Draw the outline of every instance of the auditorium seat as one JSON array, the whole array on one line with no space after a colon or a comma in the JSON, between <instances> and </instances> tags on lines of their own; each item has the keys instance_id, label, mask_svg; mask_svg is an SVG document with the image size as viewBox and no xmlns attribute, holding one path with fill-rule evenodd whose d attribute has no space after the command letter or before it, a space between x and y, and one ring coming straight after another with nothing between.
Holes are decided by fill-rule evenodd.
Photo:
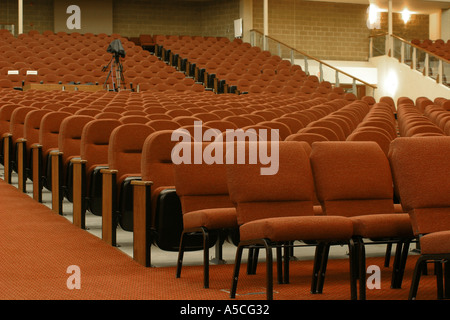
<instances>
[{"instance_id":1,"label":"auditorium seat","mask_svg":"<svg viewBox=\"0 0 450 320\"><path fill-rule=\"evenodd\" d=\"M141 170L141 180L135 180L131 182L133 186L133 195L135 202L133 209L133 219L137 222L133 224L133 258L139 263L148 267L152 266L151 259L151 249L152 244L165 251L178 251L183 227L181 205L175 190L172 157L172 151L178 141L172 139L173 130L159 130L149 135L144 142L142 149ZM199 250L203 247L201 239L190 242L188 250Z\"/></svg>"},{"instance_id":2,"label":"auditorium seat","mask_svg":"<svg viewBox=\"0 0 450 320\"><path fill-rule=\"evenodd\" d=\"M3 142L3 154L4 176L4 180L11 184L11 175L13 171L18 172L18 167L24 165L25 156L24 149L18 147L21 146L20 142L24 137L25 116L30 112L37 109L30 106L18 106L12 111L10 119L10 128L9 132L3 134L2 138ZM26 175L24 175L22 170L19 179L19 189L25 192Z\"/></svg>"},{"instance_id":3,"label":"auditorium seat","mask_svg":"<svg viewBox=\"0 0 450 320\"><path fill-rule=\"evenodd\" d=\"M387 157L380 147L374 142L337 141L339 142L322 142L313 144L310 158L318 199L322 206L324 214L328 216L346 216L352 220L354 227L353 237L358 251L359 277L359 296L362 300L366 299L366 275L365 250L366 242L393 243L397 245L396 256L392 272L391 287L400 289L410 243L414 238L410 221L407 213L396 213L394 207L394 191L390 167Z\"/></svg>"},{"instance_id":4,"label":"auditorium seat","mask_svg":"<svg viewBox=\"0 0 450 320\"><path fill-rule=\"evenodd\" d=\"M102 216L102 192L101 188L102 182L102 178L100 170L108 166L108 153L109 141L111 133L115 128L122 124L118 119L94 119L86 124L83 129L81 136L80 147L80 155L79 159L75 158L71 160L73 168L73 223L77 226L84 229L86 228L85 221L85 216L86 210L97 216Z\"/></svg>"},{"instance_id":5,"label":"auditorium seat","mask_svg":"<svg viewBox=\"0 0 450 320\"><path fill-rule=\"evenodd\" d=\"M174 167L174 178L176 191L180 199L183 216L183 231L180 244L179 255L177 262L177 278L181 277L181 271L185 247L185 240L193 236L200 235L203 239L203 271L204 275L203 284L204 288L209 288L209 248L211 245L211 238L212 234L217 233L218 241L216 246L222 246L222 240L227 236L228 230L237 228L236 212L233 204L229 198L227 184L226 169L222 162L216 163L206 163L204 158L201 164L194 164L194 153L195 143L183 143L177 144L181 150L190 150L188 162L177 163ZM225 144L221 142L214 142L210 143L201 143L202 151L215 146L224 149Z\"/></svg>"},{"instance_id":6,"label":"auditorium seat","mask_svg":"<svg viewBox=\"0 0 450 320\"><path fill-rule=\"evenodd\" d=\"M261 175L260 170L263 166L259 164L226 164L226 170L230 197L236 208L240 236L240 240L236 253L235 264L230 297L235 299L243 249L255 246L266 249L266 299L273 300L272 248L277 248L277 266L279 283L289 283L289 252L290 244L295 240L317 241L313 278L311 289L312 293L317 293L317 282L323 283L324 278L318 276L326 266L326 259L322 259L322 249L329 241L339 241L344 244L348 242L349 248L351 298L356 299L356 278L353 267L353 246L349 241L353 233L353 229L351 221L344 217L315 216L313 206L314 185L308 155L305 148L309 147L305 142L279 142L279 168L277 173L273 175ZM248 143L245 149L248 157L250 147L256 147L256 144ZM284 267L282 269L281 252L284 248ZM283 277L279 276L283 269L284 273Z\"/></svg>"},{"instance_id":7,"label":"auditorium seat","mask_svg":"<svg viewBox=\"0 0 450 320\"><path fill-rule=\"evenodd\" d=\"M73 202L73 167L71 162L71 158L80 157L82 132L87 123L95 119L91 116L87 115L72 115L62 120L58 136L58 142L57 149L51 152L51 170L52 182L51 186L52 196L52 209L59 214L63 214L63 201L65 197L69 202Z\"/></svg>"},{"instance_id":8,"label":"auditorium seat","mask_svg":"<svg viewBox=\"0 0 450 320\"><path fill-rule=\"evenodd\" d=\"M141 173L141 159L142 147L146 138L155 131L150 126L140 123L127 123L119 126L112 131L110 138L108 149L108 169L101 169L102 177L102 238L108 243L114 246L116 245L116 229L118 225L125 231L133 232L133 197L131 181L136 179L140 179Z\"/></svg>"},{"instance_id":9,"label":"auditorium seat","mask_svg":"<svg viewBox=\"0 0 450 320\"><path fill-rule=\"evenodd\" d=\"M448 164L449 137L410 137L406 138L402 137L397 139L392 143L389 156L395 187L398 191L402 205L409 215L413 228L414 235L419 238L420 246L420 255L416 263L413 275L408 298L411 300L416 299L421 275L426 271L427 263L434 263L437 282L437 299L449 298L448 275L448 266L446 262L449 256L450 249L448 245L450 235L449 231L448 210L449 205L448 196L449 189ZM441 270L445 267L445 273Z\"/></svg>"},{"instance_id":10,"label":"auditorium seat","mask_svg":"<svg viewBox=\"0 0 450 320\"><path fill-rule=\"evenodd\" d=\"M39 131L39 143L31 145L33 174L33 193L37 196L37 200L42 201L42 189L44 188L51 191L52 176L51 169L51 161L50 152L58 148L58 140L61 122L66 118L72 115L70 112L54 111L43 116L41 120Z\"/></svg>"}]
</instances>

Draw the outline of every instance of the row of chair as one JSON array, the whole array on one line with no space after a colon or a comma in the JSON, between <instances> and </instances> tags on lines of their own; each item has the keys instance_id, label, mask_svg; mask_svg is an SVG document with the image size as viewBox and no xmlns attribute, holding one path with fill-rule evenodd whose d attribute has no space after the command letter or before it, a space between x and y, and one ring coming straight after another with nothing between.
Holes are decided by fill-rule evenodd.
<instances>
[{"instance_id":1,"label":"row of chair","mask_svg":"<svg viewBox=\"0 0 450 320\"><path fill-rule=\"evenodd\" d=\"M229 229L237 229L239 236L230 297L235 298L243 249L266 249L267 283L267 299L273 299L272 248L277 248L278 283L289 283L289 251L292 246L317 245L311 287L312 294L322 293L329 250L332 245L349 245L351 299L357 299L359 282L359 299L365 299L365 241L396 243L397 247L392 279L392 287L397 289L401 286L409 245L414 238L408 214L396 212L394 208L391 172L386 155L375 142L354 142L340 141L315 143L311 146L304 142L282 141L277 146L279 153L277 174L262 176L260 170L263 164L237 164L236 160L214 165L185 163L174 165L175 189L180 198L184 224L183 239L199 233L204 235L205 250L204 271L204 286L209 287L207 254L208 234ZM215 144L207 144L202 148L224 148L228 153L230 144ZM183 252L182 242L178 262L177 277L180 277ZM318 214L314 209L315 194L323 210ZM247 160L253 144L249 142L245 149ZM235 145L231 145L236 155L238 149ZM195 148L192 143L185 148Z\"/></svg>"},{"instance_id":2,"label":"row of chair","mask_svg":"<svg viewBox=\"0 0 450 320\"><path fill-rule=\"evenodd\" d=\"M16 38L11 35L0 41L0 78L10 80L10 86L20 88L29 83L60 84L104 84L112 65L112 55L107 52L108 43L118 38L122 43L126 52L122 67L126 88L135 87L142 83L141 91L152 85L152 79L167 79L160 73L164 72L174 74L175 69L167 65L144 49L125 38L115 35L104 37L81 35L75 36L71 34L53 35L33 34ZM173 81L167 83L170 87L176 84L185 85L185 90L192 89L194 82L186 80L183 74L179 73L182 77L171 78Z\"/></svg>"},{"instance_id":3,"label":"row of chair","mask_svg":"<svg viewBox=\"0 0 450 320\"><path fill-rule=\"evenodd\" d=\"M69 107L64 104L58 105L53 104L43 105L44 111L37 111L38 106L31 104L27 107L17 108L17 105L8 104L1 108L3 121L11 130L5 129L4 132L8 142L9 146L2 149L10 152L8 158L14 159L16 149L21 148L13 144L21 139L23 134L22 142L28 141L28 147L22 148L22 153L30 157L33 152L31 148L35 143L40 146L35 152L40 155L35 157L41 160L41 165L35 165L40 170L36 172L38 178L33 180L36 185L33 191L37 200L41 199L41 191L43 187L52 189L51 166L50 156L52 149L65 150L64 146L59 144L65 141L65 130L72 134L74 139L79 140L81 127L73 125L64 125L64 130L62 123L66 118L73 114L72 121L87 121L94 118L111 118L118 119L123 123L133 122L146 123L158 130L167 129L175 129L184 125L190 125L196 120L203 120L206 126L219 127L223 130L227 128L253 127L257 124L264 124L266 129L270 129L270 121L278 114L263 110L253 112L252 117L243 122L246 118L244 114L238 115L229 111L230 116L223 118L224 122L220 122L219 112L209 114L196 112L191 118L186 117L188 113L194 112L194 108L184 108L185 113L179 113L178 109L167 110L166 114L161 114L161 109L154 108L139 110L122 109L111 105L99 110L88 104L85 109L78 104L77 108L74 104ZM23 162L28 164L28 174L20 173L22 186L26 185L23 180L28 177L33 179L33 171L32 160L27 160ZM61 211L61 202L64 192L59 190L59 195L55 194L55 210ZM7 175L17 166L13 160L10 166L10 160L5 161ZM285 116L280 122L271 124L278 128L284 127L283 120L290 120ZM66 152L56 153L65 157L72 156ZM316 106L322 101L311 101L311 106ZM27 128L34 132L34 137L24 129ZM318 119L320 112L313 116ZM33 115L37 115L36 119L32 121ZM43 124L44 117L49 119ZM45 113L54 113L51 117ZM223 115L228 110L221 110ZM74 132L68 129L79 130ZM118 104L125 105L123 101ZM170 117L174 122L168 121ZM48 138L44 133L48 132ZM4 152L4 158L8 153ZM311 122L313 118L308 118Z\"/></svg>"},{"instance_id":4,"label":"row of chair","mask_svg":"<svg viewBox=\"0 0 450 320\"><path fill-rule=\"evenodd\" d=\"M409 243L416 237L420 238L421 255L416 264L408 299L415 299L418 290L420 276L424 272L427 263L434 262L437 278L438 298L448 297L448 268L446 264L450 249L446 244L450 235L447 221L449 203L445 196L448 187L448 153L450 142L450 137L407 137L393 140L388 156L374 142L317 142L310 147L304 143L279 142L279 172L272 176L264 176L260 174L261 165L239 164L233 162L215 166L187 164L175 165L175 187L180 196L183 209L183 218L186 223L185 235L194 231L205 233L222 228L238 228L240 238L237 250L230 297L236 296L242 249L265 248L267 269L267 299L273 299L272 248L277 248L278 283L289 283L289 255L286 250L294 241L303 240L317 244L313 270L311 293L322 293L328 253L330 245L347 244L349 248L351 298L357 298L357 278L360 282L360 299L365 297L364 239L397 239L398 249L393 271L392 288L401 287L404 265L407 259ZM393 186L400 196L405 213L396 213L392 202ZM323 208L323 215L314 215L313 205L314 189ZM252 145L248 143L246 151L248 156ZM285 250L283 268L281 249ZM180 264L176 274L180 277ZM229 193L228 202L223 196ZM209 176L218 177L213 182ZM178 262L182 262L182 250Z\"/></svg>"},{"instance_id":5,"label":"row of chair","mask_svg":"<svg viewBox=\"0 0 450 320\"><path fill-rule=\"evenodd\" d=\"M412 38L411 43L420 47L437 55L438 56L443 58L449 60L450 56L450 41L445 42L444 40L440 39L434 40L426 39L422 40L418 39L413 39Z\"/></svg>"},{"instance_id":6,"label":"row of chair","mask_svg":"<svg viewBox=\"0 0 450 320\"><path fill-rule=\"evenodd\" d=\"M9 36L0 47L0 54L5 60L0 64L1 86L20 88L29 83L60 84L106 84L109 70L107 66L112 60L111 55L105 51L108 40L118 39L122 41L127 53L124 63L124 88L133 90L159 92L169 91L173 92L194 91L198 92L204 89L199 84L215 92L300 94L304 95L325 96L331 94L344 95L342 88L333 88L329 82L319 83L317 77L306 75L300 67L260 49L238 39L230 42L227 38L201 37L173 37L155 42L160 51L165 51L160 56L160 60L128 39L115 35L104 37L76 34L46 34L32 33L16 38ZM14 54L17 46L22 49L20 54ZM42 49L42 41L47 44Z\"/></svg>"},{"instance_id":7,"label":"row of chair","mask_svg":"<svg viewBox=\"0 0 450 320\"><path fill-rule=\"evenodd\" d=\"M279 57L271 55L269 51L262 51L257 47L253 47L247 43L243 43L241 39L236 39L231 42L218 40L177 38L157 44L161 49L160 57L195 79L197 81L202 82L207 88L214 88L216 92L223 92L229 90L233 90L237 86L238 90L243 91L247 91L243 83L238 87L237 80L241 78L245 79L249 81L259 80L269 82L261 75L264 74L272 80L280 80L287 81L292 75L296 74L300 80L304 79L306 75L299 66L291 66L290 62ZM232 88L224 89L225 83ZM276 77L277 71L281 76ZM285 70L284 74L281 70Z\"/></svg>"},{"instance_id":8,"label":"row of chair","mask_svg":"<svg viewBox=\"0 0 450 320\"><path fill-rule=\"evenodd\" d=\"M441 135L445 135L443 128L445 128L445 124L441 125L432 121L430 117L431 110L437 108L441 110L444 114L449 112L445 110L440 106L436 105L429 99L421 99L419 98L416 104L410 99L402 99L398 106L398 123L401 136L418 136Z\"/></svg>"},{"instance_id":9,"label":"row of chair","mask_svg":"<svg viewBox=\"0 0 450 320\"><path fill-rule=\"evenodd\" d=\"M121 126L123 125L126 129L117 130L117 132L121 131L126 134L121 135L117 134L113 135L116 136L119 142L120 140L127 142L125 146L126 150L119 151L115 152L107 152L111 154L111 162L108 158L107 162L102 162L103 165L104 165L102 169L100 169L100 173L103 175L104 173L105 180L106 178L105 182L104 186L108 185L111 187L104 189L106 190L110 190L110 195L117 194L122 195L123 193L123 196L118 196L118 203L112 202L115 197L113 196L107 197L95 198L95 196L89 197L81 197L84 199L89 199L89 201L87 202L75 202L74 203L74 212L76 212L75 208L76 204L75 203L82 204L84 204L81 206L87 206L92 204L93 207L95 207L96 200L93 199L97 199L97 207L98 205L98 201L102 203L100 207L103 208L101 214L106 216L104 217L110 219L105 221L105 240L108 235L110 240L111 238L111 243L114 243L114 239L113 241L115 226L116 226L118 222L124 228L129 230L133 230L133 232L136 232L136 236L140 235L141 242L140 243L135 237L136 241L136 245L139 249L139 242L145 252L142 256L142 249L141 251L137 249L136 250L140 253L144 260L143 259L143 264L147 264L147 266L150 262L150 256L149 249L150 251L149 241L153 243L160 243L161 248L165 246L163 245L167 245L168 250L178 250L179 246L179 244L178 240L182 230L182 227L183 223L179 223L177 228L173 228L177 230L174 234L178 234L178 238L172 234L165 232L161 232L161 230L163 230L158 228L168 227L168 223L164 224L164 218L166 218L171 215L165 215L161 212L166 212L165 209L168 212L172 212L177 218L178 216L178 222L180 222L181 217L180 212L180 203L177 196L176 195L176 188L167 188L167 186L173 186L173 182L168 181L164 182L160 182L163 184L158 184L158 179L155 178L150 175L152 174L146 174L148 175L144 177L144 169L140 167L139 161L135 161L139 158L139 155L143 155L141 157L142 160L144 158L144 154L146 155L145 158L149 159L153 159L157 162L159 167L164 167L168 170L170 171L170 153L168 152L167 151L172 149L172 148L174 141L170 142L169 140L173 131L171 130L167 131L163 130L156 130L145 124L139 124L139 128L143 133L141 139L137 139L140 137L136 137L136 140L141 140L141 142L136 141L137 145L131 145L128 137L130 136L130 132L137 132L134 124L132 125L125 125L121 124ZM131 189L130 185L135 185L136 190L140 184L148 189L149 185L148 181L153 181L154 184L155 182L155 189L159 189L160 193L154 194L150 197L148 197L148 192L150 191L147 191L141 194L141 198L142 198L142 194L144 199L158 199L158 201L162 201L166 199L170 205L161 205L161 203L156 201L157 202L152 202L152 205L153 209L151 210L155 210L160 213L162 213L160 214L150 215L151 219L150 217L151 222L154 227L149 229L153 230L151 232L152 236L150 241L149 238L148 232L147 228L148 224L144 223L135 224L132 222L134 218L135 217L131 218L129 217L134 216L133 209L128 208L128 209L124 208L124 210L120 207L124 206L125 207L129 206L130 202L129 202L129 198L126 194L130 195ZM325 113L322 113L322 116L325 116L326 114L325 110L328 108L328 112L329 112L333 109L329 110L330 107L323 103L327 101L315 99L314 99L311 101L309 100L305 100L300 103L302 103L301 107L300 106L298 102L296 107L306 111L304 108L310 103L312 102L312 106L316 106L317 108L316 112L319 112L316 114L320 114L320 112L325 112ZM66 164L70 162L67 159L71 156L69 151L67 151L71 149L64 148L62 144L61 147L63 148L59 148L59 143L55 150L53 150L52 155L57 158L53 158L50 162L55 163L59 162L56 159L59 157L66 159L61 162ZM159 147L155 149L163 149L162 146L166 146L166 151L165 155L163 156L156 156L156 151L152 151L151 153L146 153L147 151L146 147L150 147L148 146L144 147L145 144L147 139L150 141L150 140L159 141ZM111 140L113 136L111 130L111 133L107 140L103 140L103 142L94 142L92 148L95 148L96 152L87 151L85 154L85 158L88 155L99 154L99 150L100 146L104 146L107 145L111 145ZM129 93L125 93L127 94L119 94L115 95L115 97L118 103L126 104L125 101L129 100L136 101L131 99L131 97L136 95ZM366 110L367 113L371 110L368 110L367 104L360 104L360 108L354 108L353 111L353 116L357 115L359 112L360 119L364 119L363 115L362 110ZM196 241L192 244L187 246L188 249L197 250L202 247L202 241ZM239 98L240 99L242 100L246 99L250 100L251 99L247 96L238 96L232 95L229 103L231 104L231 101L237 102ZM55 194L53 197L59 201L61 194L64 194L65 190L61 193L55 189L53 189L53 186L49 186ZM78 160L82 165L87 160L82 158L84 157L80 157L80 159L74 159L72 160L74 167ZM372 108L374 108L378 110L378 111L383 110L387 110L386 106L381 105L375 106L377 105L373 105ZM214 236L206 241L210 246L215 244L216 240ZM129 160L130 161L126 164L121 164L116 161L118 161L117 159L121 159L125 158ZM51 178L47 178L47 180L52 182L52 184L55 183L53 182L58 183L61 179L62 178L57 179ZM72 136L72 139L79 140L80 135L79 132ZM126 188L121 187L122 184L117 184L117 181L124 182L129 186ZM345 102L341 101L342 105L340 107L342 108L346 106L350 106L348 102L344 103ZM141 182L137 182L132 178L141 177L141 173L144 178L140 178ZM59 129L52 128L53 132L54 133L59 130L59 131L64 127L60 125ZM81 185L85 185L85 191L87 189L92 190L94 189L88 189L91 187L86 187L87 186L91 186L92 184L90 183L86 185L82 183ZM109 130L98 129L93 131L98 132L106 132ZM82 93L78 93L73 95L80 97L82 95L86 95ZM88 117L83 120L91 119L88 123L93 123L93 122L91 117ZM78 127L73 125L67 126L66 124L65 128L67 128L71 127L75 128ZM212 99L209 101L213 101L213 96L208 96L207 100ZM109 214L105 214L107 211L108 206L111 209ZM172 220L172 224L169 224L171 229L173 227L173 221L177 219L170 219ZM266 112L265 115L273 117L274 115L275 114L270 115L270 114ZM285 111L289 109L289 104L283 107L288 107L287 109L281 109ZM119 157L114 158L113 154L120 155ZM76 118L70 114L67 118L68 119L72 117ZM87 128L88 126L86 123L83 127L83 128ZM92 166L88 164L87 168L92 168ZM55 208L58 208L59 204L55 204ZM169 245L163 242L165 241L169 241ZM110 179L106 179L109 174L111 177ZM63 121L68 121L65 116ZM64 95L70 96L70 94L64 93ZM241 108L245 106L245 104L241 104ZM74 194L72 190L72 195L77 194L77 192L76 191ZM143 95L137 94L136 94L137 97L141 96ZM131 160L132 159L127 157L132 157L136 160ZM119 99L116 97L123 97L123 99ZM310 108L305 108L308 109L313 109L310 104ZM54 171L52 171L52 175L54 172L58 172L58 170ZM91 95L101 95L98 93L94 94ZM169 239L162 239L167 236ZM313 100L316 100L316 101L315 105L313 102ZM292 104L290 108L295 108ZM155 207L156 203L159 203L159 205ZM141 208L145 208L147 206L141 206ZM128 211L128 215L123 213ZM143 215L139 215L142 220ZM140 232L135 229L140 228ZM69 192L65 193L69 195L71 193ZM136 253L136 259L139 254ZM258 110L260 111L268 111L266 110ZM62 176L66 176L64 172ZM218 238L222 239L222 235ZM297 109L297 111L301 111L302 110ZM161 137L159 139L155 138L157 137ZM55 167L57 168L60 166L58 165ZM145 217L149 217L148 216L144 214ZM61 149L66 151L62 152ZM109 180L109 184L107 183L106 182ZM355 106L359 103L357 103L353 106ZM186 108L187 111L190 108ZM372 116L376 116L373 113ZM161 138L165 135L165 138ZM157 158L153 158L153 154L155 157ZM116 159L115 163L113 159ZM153 187L151 187L152 189L152 193L153 191ZM125 199L128 199L128 201L125 201ZM182 204L185 201L181 201ZM158 211L157 210L163 210L164 211ZM259 116L263 115L261 113ZM103 166L98 166L101 168ZM113 179L114 175L116 175L115 178L114 177ZM114 180L116 180L115 183L114 182L113 184ZM136 182L131 182L134 180ZM111 95L109 94L104 94L107 95ZM133 129L130 128L133 126ZM152 139L149 137L152 136ZM120 143L118 142L117 142L118 145ZM133 163L133 166L130 165ZM226 111L228 110L224 110L222 111ZM142 139L144 139L143 143ZM64 157L68 157L68 158L64 158ZM123 188L123 191L119 191L122 190ZM240 102L243 103L243 101ZM121 138L118 137L121 136ZM164 143L161 142L164 141ZM108 170L105 169L108 168ZM96 174L99 175L99 173ZM68 188L67 185L66 188ZM288 98L291 99L293 98ZM271 110L274 111L276 110ZM266 118L269 119L271 118ZM165 131L164 133L162 132ZM126 137L128 138L123 138ZM77 158L79 157L74 157ZM131 170L133 171L128 171ZM103 176L102 178L103 181ZM127 190L129 191L124 191ZM160 241L162 242L157 242Z\"/></svg>"}]
</instances>

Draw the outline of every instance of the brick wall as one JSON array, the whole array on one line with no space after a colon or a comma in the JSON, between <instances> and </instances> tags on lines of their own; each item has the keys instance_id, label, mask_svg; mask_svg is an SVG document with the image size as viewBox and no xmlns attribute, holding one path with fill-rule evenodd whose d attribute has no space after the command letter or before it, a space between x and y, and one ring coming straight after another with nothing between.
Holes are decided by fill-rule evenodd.
<instances>
[{"instance_id":1,"label":"brick wall","mask_svg":"<svg viewBox=\"0 0 450 320\"><path fill-rule=\"evenodd\" d=\"M229 38L230 40L234 38L234 20L239 19L240 15L239 8L240 4L240 0L229 0L225 1L212 1L202 4L202 36L224 36Z\"/></svg>"},{"instance_id":2,"label":"brick wall","mask_svg":"<svg viewBox=\"0 0 450 320\"><path fill-rule=\"evenodd\" d=\"M367 60L369 52L368 43L368 37L370 33L366 25L366 5L349 4L287 0L280 0L275 2L269 2L269 35L295 48L320 59L335 60ZM263 31L263 0L254 0L254 28Z\"/></svg>"},{"instance_id":3,"label":"brick wall","mask_svg":"<svg viewBox=\"0 0 450 320\"><path fill-rule=\"evenodd\" d=\"M37 3L36 1L23 0L23 14L24 20L23 31L26 33L31 30L38 30L41 32L47 30L53 30L54 27L53 0L41 0ZM6 22L15 24L15 33L17 36L18 28L18 4L16 0L2 0L0 3L0 22L2 23Z\"/></svg>"},{"instance_id":4,"label":"brick wall","mask_svg":"<svg viewBox=\"0 0 450 320\"><path fill-rule=\"evenodd\" d=\"M141 34L189 35L197 35L201 34L202 25L201 12L201 6L195 3L176 1L164 1L152 0L148 1L142 0L120 1L115 0L113 3L113 27L114 33L118 33L124 36L135 37Z\"/></svg>"},{"instance_id":5,"label":"brick wall","mask_svg":"<svg viewBox=\"0 0 450 320\"><path fill-rule=\"evenodd\" d=\"M231 39L234 37L234 26L233 21L239 18L239 0L217 1L175 1L177 0L165 1L154 0L146 1L141 0L123 1L114 0L113 8L114 32L119 33L125 36L134 37L144 33L155 34L178 35L221 36L225 36Z\"/></svg>"},{"instance_id":6,"label":"brick wall","mask_svg":"<svg viewBox=\"0 0 450 320\"><path fill-rule=\"evenodd\" d=\"M269 1L269 34L285 43L320 59L335 60L367 60L369 53L368 36L372 33L366 27L366 5L290 0ZM215 1L145 0L113 0L113 31L129 37L135 37L142 33L161 34L220 36L234 37L234 20L239 18L240 0ZM24 0L24 32L34 29L41 31L53 30L53 0L42 0L38 1ZM429 35L429 15L412 15L411 21L405 26L399 14L393 14L393 33L408 40L414 37L424 39ZM17 0L2 0L0 4L0 22L8 21L17 24ZM263 0L253 0L253 28L263 31ZM381 18L381 31L387 31L387 13L382 13Z\"/></svg>"},{"instance_id":7,"label":"brick wall","mask_svg":"<svg viewBox=\"0 0 450 320\"><path fill-rule=\"evenodd\" d=\"M402 19L401 13L392 13L393 29L393 34L394 34L406 40L419 39L421 40L429 38L429 15L419 14L413 14L406 25ZM384 12L380 14L381 28L372 32L376 33L383 32L388 32L388 13Z\"/></svg>"}]
</instances>

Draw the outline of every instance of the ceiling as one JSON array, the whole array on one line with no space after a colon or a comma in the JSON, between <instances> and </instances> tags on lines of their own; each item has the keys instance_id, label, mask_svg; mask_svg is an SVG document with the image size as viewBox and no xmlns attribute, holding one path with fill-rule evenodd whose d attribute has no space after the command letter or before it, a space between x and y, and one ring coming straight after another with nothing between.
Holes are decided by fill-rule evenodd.
<instances>
[{"instance_id":1,"label":"ceiling","mask_svg":"<svg viewBox=\"0 0 450 320\"><path fill-rule=\"evenodd\" d=\"M410 11L416 13L424 14L428 14L436 12L442 9L450 9L450 0L392 0L392 8L393 12L401 12L406 8ZM389 0L309 0L312 1L333 2L340 3L344 3L367 4L374 3L381 9L388 10L389 4Z\"/></svg>"}]
</instances>

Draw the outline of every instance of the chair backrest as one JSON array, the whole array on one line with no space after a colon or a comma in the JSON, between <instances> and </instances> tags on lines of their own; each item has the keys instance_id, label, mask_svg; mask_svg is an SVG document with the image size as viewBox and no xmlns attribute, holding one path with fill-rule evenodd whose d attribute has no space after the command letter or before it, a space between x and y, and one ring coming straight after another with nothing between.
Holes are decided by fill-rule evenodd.
<instances>
[{"instance_id":1,"label":"chair backrest","mask_svg":"<svg viewBox=\"0 0 450 320\"><path fill-rule=\"evenodd\" d=\"M58 147L58 142L61 122L66 118L72 115L71 113L58 111L54 111L47 114L42 117L40 126L39 137L39 142L42 146L42 153L45 159L50 150Z\"/></svg>"},{"instance_id":2,"label":"chair backrest","mask_svg":"<svg viewBox=\"0 0 450 320\"><path fill-rule=\"evenodd\" d=\"M171 120L165 119L159 119L157 120L151 120L146 123L146 124L154 129L156 130L154 131L167 130L175 130L181 127L180 126L177 122Z\"/></svg>"},{"instance_id":3,"label":"chair backrest","mask_svg":"<svg viewBox=\"0 0 450 320\"><path fill-rule=\"evenodd\" d=\"M449 196L450 190L450 164L448 161L450 154L450 137L444 136L437 136L435 137L417 137L397 138L392 142L389 154L389 160L391 165L395 188L400 198L402 206L405 211L409 213L411 219L413 230L416 235L445 230L450 230L450 200Z\"/></svg>"},{"instance_id":4,"label":"chair backrest","mask_svg":"<svg viewBox=\"0 0 450 320\"><path fill-rule=\"evenodd\" d=\"M310 126L312 127L307 127L300 130L298 133L315 133L321 135L325 137L330 141L339 141L339 137L337 135L332 129L325 127L320 127Z\"/></svg>"},{"instance_id":5,"label":"chair backrest","mask_svg":"<svg viewBox=\"0 0 450 320\"><path fill-rule=\"evenodd\" d=\"M13 112L16 108L20 107L20 105L12 104L8 104L0 107L0 136L10 131L10 126L11 116Z\"/></svg>"},{"instance_id":6,"label":"chair backrest","mask_svg":"<svg viewBox=\"0 0 450 320\"><path fill-rule=\"evenodd\" d=\"M377 143L386 155L388 154L389 150L390 144L392 140L386 133L382 131L384 129L376 130L376 128L371 130L368 126L366 130L357 130L355 131L347 137L347 141L372 141Z\"/></svg>"},{"instance_id":7,"label":"chair backrest","mask_svg":"<svg viewBox=\"0 0 450 320\"><path fill-rule=\"evenodd\" d=\"M140 123L130 123L121 125L113 130L110 137L108 152L108 159L109 169L113 170L117 170L117 180L118 186L128 175L141 175L141 160L142 148L146 138L155 131L151 127Z\"/></svg>"},{"instance_id":8,"label":"chair backrest","mask_svg":"<svg viewBox=\"0 0 450 320\"><path fill-rule=\"evenodd\" d=\"M81 148L80 150L81 144L82 131L86 124L94 119L93 117L86 115L74 115L66 118L61 122L60 131L58 138L58 147L62 154L63 161L63 165L66 166L68 162L72 158L76 156L80 156Z\"/></svg>"},{"instance_id":9,"label":"chair backrest","mask_svg":"<svg viewBox=\"0 0 450 320\"><path fill-rule=\"evenodd\" d=\"M204 209L213 208L225 208L234 207L229 196L227 182L226 169L224 162L226 143L219 142L207 143L196 143L182 142L177 145L177 150L183 150L183 152L189 152L189 156L183 157L183 162L174 164L174 179L176 190L181 202L183 213ZM202 152L211 152L211 150L217 151L217 155L221 161L216 161L212 163L208 163L203 160L195 164L196 148ZM221 149L222 154L218 151Z\"/></svg>"},{"instance_id":10,"label":"chair backrest","mask_svg":"<svg viewBox=\"0 0 450 320\"><path fill-rule=\"evenodd\" d=\"M172 151L178 142L178 141L172 139L173 130L161 130L150 134L146 139L142 148L141 169L142 180L147 181L152 181L152 194L162 187L174 187L172 155Z\"/></svg>"},{"instance_id":11,"label":"chair backrest","mask_svg":"<svg viewBox=\"0 0 450 320\"><path fill-rule=\"evenodd\" d=\"M108 161L108 151L109 141L111 134L114 129L122 124L118 119L95 119L86 124L83 129L81 137L80 150L80 158L87 161L86 167L89 178L89 174L95 166L102 165L107 165Z\"/></svg>"},{"instance_id":12,"label":"chair backrest","mask_svg":"<svg viewBox=\"0 0 450 320\"><path fill-rule=\"evenodd\" d=\"M26 115L30 112L34 110L39 110L35 108L30 106L15 108L11 115L10 126L10 132L12 135L13 142L17 140L19 138L23 138L24 136L24 131L25 121Z\"/></svg>"},{"instance_id":13,"label":"chair backrest","mask_svg":"<svg viewBox=\"0 0 450 320\"><path fill-rule=\"evenodd\" d=\"M29 151L32 144L39 142L39 133L41 121L43 116L53 111L49 109L40 109L31 111L26 115L24 125L24 137L26 140L26 146Z\"/></svg>"},{"instance_id":14,"label":"chair backrest","mask_svg":"<svg viewBox=\"0 0 450 320\"><path fill-rule=\"evenodd\" d=\"M369 141L365 142L347 141L343 142L330 141L313 143L310 157L318 199L327 215L333 215L350 216L394 212L393 193L394 191L390 167L387 157L377 143Z\"/></svg>"},{"instance_id":15,"label":"chair backrest","mask_svg":"<svg viewBox=\"0 0 450 320\"><path fill-rule=\"evenodd\" d=\"M297 133L289 135L286 139L286 141L302 141L306 142L310 145L311 145L315 142L320 141L328 141L328 139L324 136L320 134L316 133L309 133L305 132L303 133Z\"/></svg>"},{"instance_id":16,"label":"chair backrest","mask_svg":"<svg viewBox=\"0 0 450 320\"><path fill-rule=\"evenodd\" d=\"M327 120L323 118L324 119L317 120L312 122L307 126L310 127L323 127L331 129L336 135L340 141L344 141L346 137L342 128L340 125L334 122Z\"/></svg>"},{"instance_id":17,"label":"chair backrest","mask_svg":"<svg viewBox=\"0 0 450 320\"><path fill-rule=\"evenodd\" d=\"M278 143L278 171L272 175L262 175L260 169L268 165L259 163L250 165L248 160L245 164L232 163L227 162L226 167L228 188L231 200L235 204L237 212L239 225L259 219L290 216L313 215L314 185L307 149L309 146L306 142L284 141ZM257 146L258 142L245 143L245 159L249 159L252 151ZM267 149L271 150L272 142L268 142ZM233 145L236 150L239 144L244 145L239 142Z\"/></svg>"}]
</instances>

